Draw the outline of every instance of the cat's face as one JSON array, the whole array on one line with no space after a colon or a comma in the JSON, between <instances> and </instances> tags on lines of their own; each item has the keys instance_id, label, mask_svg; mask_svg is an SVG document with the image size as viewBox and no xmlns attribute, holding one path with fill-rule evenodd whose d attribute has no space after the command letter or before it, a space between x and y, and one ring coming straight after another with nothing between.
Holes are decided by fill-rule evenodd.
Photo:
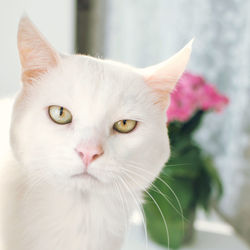
<instances>
[{"instance_id":1,"label":"cat's face","mask_svg":"<svg viewBox=\"0 0 250 250\"><path fill-rule=\"evenodd\" d=\"M185 68L190 52L190 46L173 58L171 64L167 63L144 70L138 70L125 65L109 61L101 60L85 56L59 56L45 41L27 18L22 18L19 29L19 48L21 61L23 69L23 88L16 101L13 113L11 133L12 148L17 159L30 178L37 182L44 181L64 187L76 187L82 190L105 190L105 187L114 188L120 187L141 190L147 187L159 173L163 165L169 157L170 153L166 124L165 112L169 99L169 90L173 88L176 81ZM172 71L166 75L162 72L168 71L166 67Z\"/></svg>"}]
</instances>

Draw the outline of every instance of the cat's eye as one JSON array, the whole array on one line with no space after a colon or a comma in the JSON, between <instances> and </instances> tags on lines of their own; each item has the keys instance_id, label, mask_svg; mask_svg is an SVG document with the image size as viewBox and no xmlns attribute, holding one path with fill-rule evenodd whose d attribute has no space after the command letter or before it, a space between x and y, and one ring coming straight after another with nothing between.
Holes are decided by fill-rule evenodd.
<instances>
[{"instance_id":1,"label":"cat's eye","mask_svg":"<svg viewBox=\"0 0 250 250\"><path fill-rule=\"evenodd\" d=\"M118 121L114 124L113 129L120 133L128 133L134 130L137 124L137 121L133 120L120 120Z\"/></svg>"},{"instance_id":2,"label":"cat's eye","mask_svg":"<svg viewBox=\"0 0 250 250\"><path fill-rule=\"evenodd\" d=\"M71 112L67 109L61 106L53 105L52 105L48 107L48 111L49 115L52 120L53 121L58 124L63 124L61 125L67 124L72 122L72 116Z\"/></svg>"}]
</instances>

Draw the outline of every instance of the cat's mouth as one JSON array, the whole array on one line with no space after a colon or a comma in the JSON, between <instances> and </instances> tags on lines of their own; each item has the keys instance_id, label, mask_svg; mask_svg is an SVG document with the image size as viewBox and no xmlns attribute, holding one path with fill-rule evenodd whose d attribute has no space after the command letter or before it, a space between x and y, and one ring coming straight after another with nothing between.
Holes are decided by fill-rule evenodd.
<instances>
[{"instance_id":1,"label":"cat's mouth","mask_svg":"<svg viewBox=\"0 0 250 250\"><path fill-rule=\"evenodd\" d=\"M84 171L84 172L78 174L72 175L72 178L76 178L92 180L99 181L98 178L97 178L93 175L88 172Z\"/></svg>"}]
</instances>

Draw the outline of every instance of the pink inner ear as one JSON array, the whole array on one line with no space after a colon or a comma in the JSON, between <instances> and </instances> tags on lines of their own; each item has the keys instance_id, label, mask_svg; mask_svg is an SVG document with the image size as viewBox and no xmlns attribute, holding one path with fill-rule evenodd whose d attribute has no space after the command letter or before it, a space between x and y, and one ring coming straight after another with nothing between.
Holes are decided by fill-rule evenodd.
<instances>
[{"instance_id":1,"label":"pink inner ear","mask_svg":"<svg viewBox=\"0 0 250 250\"><path fill-rule=\"evenodd\" d=\"M27 17L23 17L20 21L19 25L18 36L18 46L20 59L22 67L23 74L22 75L22 79L24 83L31 83L35 79L46 72L51 68L56 66L58 64L59 58L58 54L56 53L46 40L39 32L36 28Z\"/></svg>"},{"instance_id":2,"label":"pink inner ear","mask_svg":"<svg viewBox=\"0 0 250 250\"><path fill-rule=\"evenodd\" d=\"M52 51L51 54L46 54L47 51L40 51L44 53L44 54L37 52L37 50L30 48L28 49L24 49L20 50L20 59L22 66L22 81L25 83L31 83L40 76L45 73L51 68L55 67L58 63L56 58L54 57Z\"/></svg>"},{"instance_id":3,"label":"pink inner ear","mask_svg":"<svg viewBox=\"0 0 250 250\"><path fill-rule=\"evenodd\" d=\"M154 74L145 78L145 81L148 85L149 86L157 91L161 91L171 93L173 90L178 80L179 79L174 76L166 75L165 71L163 75L160 71L159 73Z\"/></svg>"},{"instance_id":4,"label":"pink inner ear","mask_svg":"<svg viewBox=\"0 0 250 250\"><path fill-rule=\"evenodd\" d=\"M157 93L158 97L158 103L160 103L160 106L166 108L169 101L169 95L173 90L177 82L183 73L185 69L189 59L191 53L193 40L191 40L185 47L168 60L159 64L155 66L152 66L142 70L144 77L146 83Z\"/></svg>"},{"instance_id":5,"label":"pink inner ear","mask_svg":"<svg viewBox=\"0 0 250 250\"><path fill-rule=\"evenodd\" d=\"M162 108L160 109L166 109L170 100L170 94L172 90L172 88L168 86L167 82L171 82L172 79L170 78L154 78L154 76L150 76L144 79L148 86L150 86L153 90L155 94L156 94L158 99L156 99L158 100L154 103L157 104Z\"/></svg>"},{"instance_id":6,"label":"pink inner ear","mask_svg":"<svg viewBox=\"0 0 250 250\"><path fill-rule=\"evenodd\" d=\"M39 77L47 72L46 70L40 70L36 69L38 70L27 70L22 73L22 82L25 83L30 83L34 82L34 80L39 78Z\"/></svg>"}]
</instances>

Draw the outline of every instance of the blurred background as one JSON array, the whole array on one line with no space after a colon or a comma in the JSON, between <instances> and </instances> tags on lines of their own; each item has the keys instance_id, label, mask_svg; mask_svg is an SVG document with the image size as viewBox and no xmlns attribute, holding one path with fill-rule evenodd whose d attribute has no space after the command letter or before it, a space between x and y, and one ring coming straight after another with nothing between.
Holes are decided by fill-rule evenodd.
<instances>
[{"instance_id":1,"label":"blurred background","mask_svg":"<svg viewBox=\"0 0 250 250\"><path fill-rule=\"evenodd\" d=\"M188 70L203 77L209 82L215 84L218 90L230 99L230 103L222 114L209 113L205 116L200 127L195 133L194 138L206 153L211 155L215 166L221 178L224 191L221 199L213 207L209 216L198 210L194 225L196 236L190 246L185 246L181 249L236 249L240 250L249 249L250 239L250 137L250 114L249 110L250 100L250 21L249 17L250 9L250 0L202 0L136 0L52 0L0 0L0 28L1 32L0 51L0 113L9 115L8 100L20 89L20 68L16 45L16 37L18 22L22 14L26 12L39 29L48 39L53 46L63 53L81 53L99 57L113 59L139 67L148 66L163 61L172 55L185 45L191 38L195 37L194 47ZM125 249L145 249L144 235L139 220L135 218ZM6 150L4 143L8 139L5 131L6 121L2 114L1 134L2 142L0 146L0 154ZM149 249L167 249L158 247L156 243L149 243Z\"/></svg>"}]
</instances>

